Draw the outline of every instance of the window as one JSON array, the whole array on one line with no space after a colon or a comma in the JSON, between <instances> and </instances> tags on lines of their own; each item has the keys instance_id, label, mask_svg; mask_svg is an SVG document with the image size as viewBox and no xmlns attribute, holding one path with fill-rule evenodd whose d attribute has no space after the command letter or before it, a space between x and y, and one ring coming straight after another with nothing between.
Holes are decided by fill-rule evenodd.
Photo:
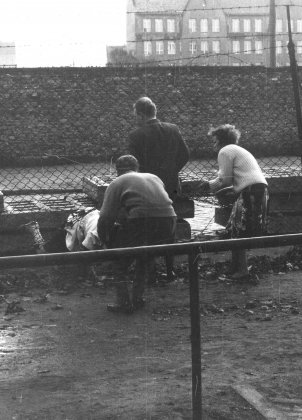
<instances>
[{"instance_id":1,"label":"window","mask_svg":"<svg viewBox=\"0 0 302 420\"><path fill-rule=\"evenodd\" d=\"M232 19L232 32L239 32L240 30L240 23L239 19Z\"/></svg>"},{"instance_id":2,"label":"window","mask_svg":"<svg viewBox=\"0 0 302 420\"><path fill-rule=\"evenodd\" d=\"M276 22L276 33L282 33L283 29L283 23L282 19L277 19Z\"/></svg>"},{"instance_id":3,"label":"window","mask_svg":"<svg viewBox=\"0 0 302 420\"><path fill-rule=\"evenodd\" d=\"M256 40L255 43L255 53L258 54L262 54L263 52L263 44L261 40Z\"/></svg>"},{"instance_id":4,"label":"window","mask_svg":"<svg viewBox=\"0 0 302 420\"><path fill-rule=\"evenodd\" d=\"M175 55L176 53L176 45L174 41L169 41L168 44L168 54L171 55Z\"/></svg>"},{"instance_id":5,"label":"window","mask_svg":"<svg viewBox=\"0 0 302 420\"><path fill-rule=\"evenodd\" d=\"M196 54L197 50L197 48L196 41L191 41L189 45L190 53L192 54Z\"/></svg>"},{"instance_id":6,"label":"window","mask_svg":"<svg viewBox=\"0 0 302 420\"><path fill-rule=\"evenodd\" d=\"M220 52L220 41L213 41L212 44L212 51L217 54L221 53Z\"/></svg>"},{"instance_id":7,"label":"window","mask_svg":"<svg viewBox=\"0 0 302 420\"><path fill-rule=\"evenodd\" d=\"M208 51L208 42L206 41L201 41L201 53L206 54Z\"/></svg>"},{"instance_id":8,"label":"window","mask_svg":"<svg viewBox=\"0 0 302 420\"><path fill-rule=\"evenodd\" d=\"M196 32L196 19L189 19L189 32L194 33L192 32Z\"/></svg>"},{"instance_id":9,"label":"window","mask_svg":"<svg viewBox=\"0 0 302 420\"><path fill-rule=\"evenodd\" d=\"M167 19L167 32L175 32L175 20L173 19Z\"/></svg>"},{"instance_id":10,"label":"window","mask_svg":"<svg viewBox=\"0 0 302 420\"><path fill-rule=\"evenodd\" d=\"M243 22L243 31L246 32L251 32L251 20L249 19L244 19Z\"/></svg>"},{"instance_id":11,"label":"window","mask_svg":"<svg viewBox=\"0 0 302 420\"><path fill-rule=\"evenodd\" d=\"M151 32L151 19L143 19L143 31L146 32Z\"/></svg>"},{"instance_id":12,"label":"window","mask_svg":"<svg viewBox=\"0 0 302 420\"><path fill-rule=\"evenodd\" d=\"M161 19L155 19L155 32L163 32L163 20Z\"/></svg>"},{"instance_id":13,"label":"window","mask_svg":"<svg viewBox=\"0 0 302 420\"><path fill-rule=\"evenodd\" d=\"M297 54L302 54L302 41L300 40L301 41L297 41Z\"/></svg>"},{"instance_id":14,"label":"window","mask_svg":"<svg viewBox=\"0 0 302 420\"><path fill-rule=\"evenodd\" d=\"M212 33L213 31L215 33L220 32L220 23L219 19L212 19Z\"/></svg>"},{"instance_id":15,"label":"window","mask_svg":"<svg viewBox=\"0 0 302 420\"><path fill-rule=\"evenodd\" d=\"M291 31L294 32L294 22L292 18L290 21L291 29ZM288 32L288 21L286 21L286 25L285 26L284 31Z\"/></svg>"},{"instance_id":16,"label":"window","mask_svg":"<svg viewBox=\"0 0 302 420\"><path fill-rule=\"evenodd\" d=\"M302 33L302 19L298 19L297 22L297 32Z\"/></svg>"},{"instance_id":17,"label":"window","mask_svg":"<svg viewBox=\"0 0 302 420\"><path fill-rule=\"evenodd\" d=\"M260 33L262 32L262 20L260 19L255 19L255 32Z\"/></svg>"},{"instance_id":18,"label":"window","mask_svg":"<svg viewBox=\"0 0 302 420\"><path fill-rule=\"evenodd\" d=\"M201 19L200 22L200 32L205 33L209 32L208 31L208 20L206 19Z\"/></svg>"},{"instance_id":19,"label":"window","mask_svg":"<svg viewBox=\"0 0 302 420\"><path fill-rule=\"evenodd\" d=\"M152 45L151 41L144 41L144 55L147 56L152 54Z\"/></svg>"},{"instance_id":20,"label":"window","mask_svg":"<svg viewBox=\"0 0 302 420\"><path fill-rule=\"evenodd\" d=\"M276 54L278 55L282 54L282 41L278 40L276 42Z\"/></svg>"},{"instance_id":21,"label":"window","mask_svg":"<svg viewBox=\"0 0 302 420\"><path fill-rule=\"evenodd\" d=\"M157 55L161 55L164 54L164 42L162 41L156 41L156 53Z\"/></svg>"},{"instance_id":22,"label":"window","mask_svg":"<svg viewBox=\"0 0 302 420\"><path fill-rule=\"evenodd\" d=\"M232 40L232 52L236 54L240 52L240 42L238 40L234 40L233 42Z\"/></svg>"},{"instance_id":23,"label":"window","mask_svg":"<svg viewBox=\"0 0 302 420\"><path fill-rule=\"evenodd\" d=\"M252 44L250 40L245 40L244 43L244 54L251 54L252 50Z\"/></svg>"}]
</instances>

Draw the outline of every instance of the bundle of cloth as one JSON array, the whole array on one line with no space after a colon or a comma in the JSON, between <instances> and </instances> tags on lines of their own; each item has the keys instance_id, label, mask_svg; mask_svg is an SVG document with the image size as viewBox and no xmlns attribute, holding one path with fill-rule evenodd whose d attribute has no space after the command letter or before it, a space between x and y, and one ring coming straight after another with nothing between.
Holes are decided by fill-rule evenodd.
<instances>
[{"instance_id":1,"label":"bundle of cloth","mask_svg":"<svg viewBox=\"0 0 302 420\"><path fill-rule=\"evenodd\" d=\"M99 219L100 211L94 208L88 207L84 209L69 215L66 222L64 228L66 232L66 248L70 251L93 250L97 249L101 249L104 247L98 235L97 228L97 224Z\"/></svg>"},{"instance_id":2,"label":"bundle of cloth","mask_svg":"<svg viewBox=\"0 0 302 420\"><path fill-rule=\"evenodd\" d=\"M53 252L63 252L68 250L72 252L79 251L101 249L104 247L97 233L97 225L100 213L100 211L92 207L87 207L69 215L64 225L47 241L42 236L39 225L37 221L32 221L24 225L25 230L31 234L34 244L35 249L38 254Z\"/></svg>"}]
</instances>

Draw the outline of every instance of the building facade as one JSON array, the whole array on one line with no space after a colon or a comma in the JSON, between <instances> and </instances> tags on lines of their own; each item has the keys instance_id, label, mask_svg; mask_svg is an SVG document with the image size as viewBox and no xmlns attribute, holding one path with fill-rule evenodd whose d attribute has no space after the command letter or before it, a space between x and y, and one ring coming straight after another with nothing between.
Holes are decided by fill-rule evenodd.
<instances>
[{"instance_id":1,"label":"building facade","mask_svg":"<svg viewBox=\"0 0 302 420\"><path fill-rule=\"evenodd\" d=\"M155 0L151 1L141 0L131 0L128 2L127 17L127 49L139 62L146 61L159 64L162 62L177 61L182 54L181 49L182 29L184 11L188 2L187 0Z\"/></svg>"},{"instance_id":2,"label":"building facade","mask_svg":"<svg viewBox=\"0 0 302 420\"><path fill-rule=\"evenodd\" d=\"M274 54L276 66L284 66L289 65L289 60L287 47L288 39L288 32L287 11L282 0L275 0L275 8L271 7L273 2L269 0L240 0L240 7L237 0L129 0L127 12L127 51L135 57L139 63L154 65L215 65L228 66L259 65L269 67L272 62L272 54ZM290 6L291 22L291 29L296 49L297 62L302 65L302 7L296 6Z\"/></svg>"}]
</instances>

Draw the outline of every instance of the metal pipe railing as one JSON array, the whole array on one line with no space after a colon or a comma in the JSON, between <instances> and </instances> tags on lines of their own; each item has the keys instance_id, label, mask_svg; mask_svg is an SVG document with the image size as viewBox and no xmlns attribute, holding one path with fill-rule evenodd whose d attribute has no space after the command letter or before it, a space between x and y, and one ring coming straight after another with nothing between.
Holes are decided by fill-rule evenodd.
<instances>
[{"instance_id":1,"label":"metal pipe railing","mask_svg":"<svg viewBox=\"0 0 302 420\"><path fill-rule=\"evenodd\" d=\"M218 240L199 242L192 242L163 245L146 246L129 248L77 252L55 253L50 254L30 255L0 257L0 268L9 268L28 267L50 265L58 265L80 263L89 263L119 259L121 256L128 257L134 257L143 255L148 256L179 255L189 255L194 249L198 249L200 253L206 253L226 251L241 249L247 249L273 247L291 245L302 245L302 232L296 234L280 235L235 239Z\"/></svg>"},{"instance_id":2,"label":"metal pipe railing","mask_svg":"<svg viewBox=\"0 0 302 420\"><path fill-rule=\"evenodd\" d=\"M202 420L201 365L200 313L199 305L198 259L202 253L206 253L244 249L274 247L292 245L302 245L302 233L296 234L280 235L239 239L217 240L201 242L191 242L175 244L104 250L49 254L32 255L0 257L0 267L1 269L51 265L88 263L92 263L111 260L116 260L122 257L152 256L177 255L188 255L190 288L191 344L192 370L192 420Z\"/></svg>"}]
</instances>

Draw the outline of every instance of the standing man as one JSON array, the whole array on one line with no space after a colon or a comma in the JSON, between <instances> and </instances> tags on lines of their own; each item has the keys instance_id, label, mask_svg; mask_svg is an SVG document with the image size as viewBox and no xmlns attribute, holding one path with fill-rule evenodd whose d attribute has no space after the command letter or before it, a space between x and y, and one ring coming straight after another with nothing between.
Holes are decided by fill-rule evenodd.
<instances>
[{"instance_id":1,"label":"standing man","mask_svg":"<svg viewBox=\"0 0 302 420\"><path fill-rule=\"evenodd\" d=\"M173 243L175 236L176 216L170 199L164 187L163 183L156 175L148 173L138 173L138 163L136 157L129 155L125 155L117 159L116 163L117 177L107 188L102 206L98 223L98 234L109 248L118 248ZM145 270L148 265L148 260L142 257L136 259L136 269L132 292L132 301L129 295L126 276L127 270L133 259L121 258L116 262L117 276L115 281L117 302L107 306L108 311L131 313L135 310L141 308L145 302L143 298L145 274Z\"/></svg>"},{"instance_id":2,"label":"standing man","mask_svg":"<svg viewBox=\"0 0 302 420\"><path fill-rule=\"evenodd\" d=\"M172 124L159 121L156 117L157 110L155 105L149 97L141 97L133 106L138 128L131 132L129 136L129 152L138 160L140 171L155 174L162 180L171 199L175 201L177 195L180 191L180 185L178 175L180 171L189 160L189 150L183 139L177 126Z\"/></svg>"}]
</instances>

